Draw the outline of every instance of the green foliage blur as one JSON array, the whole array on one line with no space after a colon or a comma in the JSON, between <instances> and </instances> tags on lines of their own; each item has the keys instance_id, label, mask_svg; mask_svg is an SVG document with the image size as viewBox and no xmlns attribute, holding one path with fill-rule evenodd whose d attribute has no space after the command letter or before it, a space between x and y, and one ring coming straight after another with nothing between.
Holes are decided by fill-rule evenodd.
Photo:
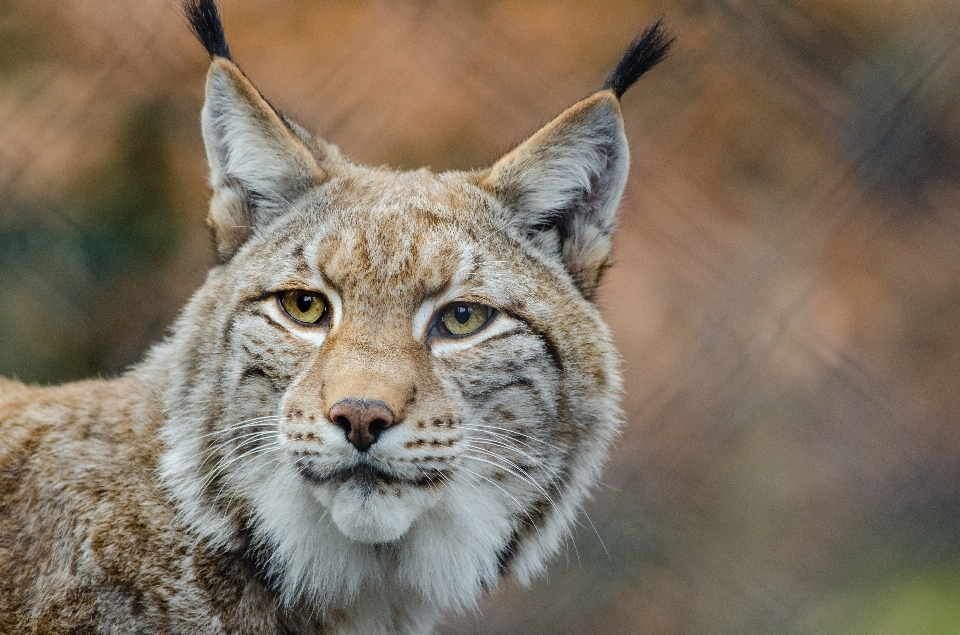
<instances>
[{"instance_id":1,"label":"green foliage blur","mask_svg":"<svg viewBox=\"0 0 960 635\"><path fill-rule=\"evenodd\" d=\"M167 192L173 186L164 141L167 110L160 102L141 105L122 126L120 140L106 165L98 166L67 191L63 199L42 210L24 203L0 221L0 294L6 299L0 306L0 333L17 333L17 337L4 337L0 353L0 368L24 381L45 383L75 380L99 374L114 374L133 361L162 331L170 320L170 309L152 305L168 300L159 292L179 235ZM118 342L118 330L126 335Z\"/></svg>"}]
</instances>

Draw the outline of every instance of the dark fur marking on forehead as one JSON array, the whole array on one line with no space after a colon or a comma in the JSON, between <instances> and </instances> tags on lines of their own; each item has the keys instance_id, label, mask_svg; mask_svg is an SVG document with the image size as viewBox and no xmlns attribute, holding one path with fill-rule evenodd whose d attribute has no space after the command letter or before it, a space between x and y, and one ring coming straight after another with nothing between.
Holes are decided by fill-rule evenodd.
<instances>
[{"instance_id":1,"label":"dark fur marking on forehead","mask_svg":"<svg viewBox=\"0 0 960 635\"><path fill-rule=\"evenodd\" d=\"M337 296L344 297L344 288L334 280L333 276L328 273L325 268L323 263L317 263L317 270L324 283L330 287ZM310 263L307 264L309 268Z\"/></svg>"},{"instance_id":2,"label":"dark fur marking on forehead","mask_svg":"<svg viewBox=\"0 0 960 635\"><path fill-rule=\"evenodd\" d=\"M662 27L662 18L633 40L617 65L607 78L603 88L612 90L618 99L644 74L663 60L674 39L666 34Z\"/></svg>"},{"instance_id":3,"label":"dark fur marking on forehead","mask_svg":"<svg viewBox=\"0 0 960 635\"><path fill-rule=\"evenodd\" d=\"M310 277L314 274L314 270L308 260L305 252L305 248L303 244L298 244L292 251L288 259L291 266L296 274L304 278Z\"/></svg>"},{"instance_id":4,"label":"dark fur marking on forehead","mask_svg":"<svg viewBox=\"0 0 960 635\"><path fill-rule=\"evenodd\" d=\"M233 62L225 36L216 0L186 0L181 9L191 29L211 57L221 57Z\"/></svg>"}]
</instances>

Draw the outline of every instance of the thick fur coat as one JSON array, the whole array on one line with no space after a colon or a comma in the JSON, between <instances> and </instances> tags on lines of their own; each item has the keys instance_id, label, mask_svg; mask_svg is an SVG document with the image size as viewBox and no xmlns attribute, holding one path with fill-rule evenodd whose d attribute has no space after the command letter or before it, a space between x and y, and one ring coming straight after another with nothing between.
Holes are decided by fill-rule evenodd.
<instances>
[{"instance_id":1,"label":"thick fur coat","mask_svg":"<svg viewBox=\"0 0 960 635\"><path fill-rule=\"evenodd\" d=\"M273 109L231 60L214 3L198 0L185 7L191 24L211 55L202 120L213 189L209 218L219 259L164 340L123 377L40 389L0 378L0 633L354 633L425 633L446 609L464 607L508 574L524 582L539 574L564 540L620 426L618 361L609 333L591 298L609 258L611 234L628 170L628 152L618 100L632 81L661 58L668 44L657 26L637 39L603 89L572 107L486 171L448 173L398 172L355 165Z\"/></svg>"}]
</instances>

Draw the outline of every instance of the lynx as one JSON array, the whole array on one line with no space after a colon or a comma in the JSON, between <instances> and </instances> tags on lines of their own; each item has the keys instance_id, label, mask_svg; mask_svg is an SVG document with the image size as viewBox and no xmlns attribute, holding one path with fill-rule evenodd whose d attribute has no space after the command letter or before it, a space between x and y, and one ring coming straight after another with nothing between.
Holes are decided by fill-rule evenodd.
<instances>
[{"instance_id":1,"label":"lynx","mask_svg":"<svg viewBox=\"0 0 960 635\"><path fill-rule=\"evenodd\" d=\"M637 78L661 60L670 43L658 22L636 38L601 90L577 103L487 169L464 172L400 172L357 165L271 107L232 60L214 0L187 0L183 13L211 57L201 121L213 191L208 218L218 259L163 341L121 377L39 388L0 378L0 633L376 634L429 633L442 612L469 606L507 575L525 583L539 575L567 535L620 427L618 357L592 298L610 257L611 235L630 162L618 99Z\"/></svg>"}]
</instances>

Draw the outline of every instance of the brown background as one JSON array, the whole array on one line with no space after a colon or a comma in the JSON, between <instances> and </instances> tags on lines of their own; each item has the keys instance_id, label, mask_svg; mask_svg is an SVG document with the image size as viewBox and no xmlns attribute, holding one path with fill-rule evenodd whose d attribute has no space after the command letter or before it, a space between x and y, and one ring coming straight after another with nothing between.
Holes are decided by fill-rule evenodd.
<instances>
[{"instance_id":1,"label":"brown background","mask_svg":"<svg viewBox=\"0 0 960 635\"><path fill-rule=\"evenodd\" d=\"M486 165L573 102L596 89L637 30L663 15L679 38L671 56L623 98L633 162L612 268L599 298L625 358L627 426L579 530L546 579L527 591L508 584L474 611L446 620L440 633L841 634L960 633L960 434L960 6L953 0L847 0L369 1L223 0L224 19L234 56L270 100L360 161L397 167L468 168ZM0 0L0 373L46 383L118 372L159 339L212 260L203 222L207 194L199 120L206 59L168 0Z\"/></svg>"}]
</instances>

